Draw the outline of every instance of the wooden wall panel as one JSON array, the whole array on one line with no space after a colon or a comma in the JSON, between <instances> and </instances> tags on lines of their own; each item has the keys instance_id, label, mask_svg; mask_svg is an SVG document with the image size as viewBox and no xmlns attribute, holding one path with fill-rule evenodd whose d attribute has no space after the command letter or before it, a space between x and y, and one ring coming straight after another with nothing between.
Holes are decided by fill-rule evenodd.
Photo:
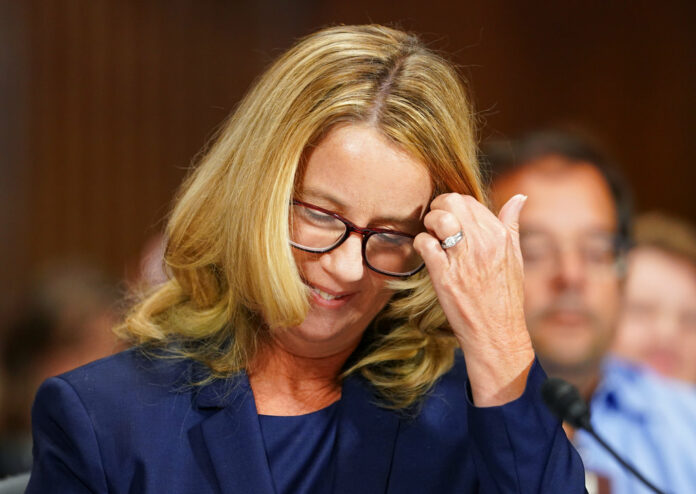
<instances>
[{"instance_id":1,"label":"wooden wall panel","mask_svg":"<svg viewBox=\"0 0 696 494\"><path fill-rule=\"evenodd\" d=\"M25 168L25 139L28 133L26 128L28 115L25 110L26 66L27 56L23 39L26 28L22 23L21 8L17 3L0 3L0 331L3 325L3 317L15 303L16 287L24 277L24 267L29 265L29 260L25 253L25 244L27 220L25 202L25 189L29 178Z\"/></svg>"}]
</instances>

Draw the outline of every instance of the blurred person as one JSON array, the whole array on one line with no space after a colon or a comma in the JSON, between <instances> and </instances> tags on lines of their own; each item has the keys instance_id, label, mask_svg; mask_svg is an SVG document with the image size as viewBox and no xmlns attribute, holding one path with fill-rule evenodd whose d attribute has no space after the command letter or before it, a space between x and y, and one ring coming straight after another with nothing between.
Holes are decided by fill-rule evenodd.
<instances>
[{"instance_id":1,"label":"blurred person","mask_svg":"<svg viewBox=\"0 0 696 494\"><path fill-rule=\"evenodd\" d=\"M47 381L38 392L33 411L35 459L28 492L337 492L583 492L583 465L559 424L543 406L539 390L546 376L534 356L522 308L522 262L515 225L525 197L514 196L496 218L485 206L474 141L474 115L455 69L411 34L379 25L330 27L301 39L259 78L183 186L168 222L165 257L169 278L133 309L121 330L137 347Z\"/></svg>"},{"instance_id":2,"label":"blurred person","mask_svg":"<svg viewBox=\"0 0 696 494\"><path fill-rule=\"evenodd\" d=\"M131 300L136 300L145 296L148 292L165 283L169 278L167 272L164 258L166 247L166 236L162 231L148 236L140 250L138 257L127 263L125 271L125 284Z\"/></svg>"},{"instance_id":3,"label":"blurred person","mask_svg":"<svg viewBox=\"0 0 696 494\"><path fill-rule=\"evenodd\" d=\"M524 261L524 304L527 324L537 356L549 374L563 378L577 386L590 405L593 425L600 435L657 486L669 492L692 492L696 484L696 395L670 381L664 380L652 373L609 356L618 321L625 253L629 244L631 226L630 197L617 172L596 146L575 134L559 131L537 131L515 140L489 143L483 150L492 168L492 200L499 207L517 192L529 196L519 222L520 243ZM608 480L613 493L641 493L650 491L628 473L584 431L573 431L566 424L567 432L577 446L587 470Z\"/></svg>"},{"instance_id":4,"label":"blurred person","mask_svg":"<svg viewBox=\"0 0 696 494\"><path fill-rule=\"evenodd\" d=\"M84 263L55 263L40 274L29 289L14 320L3 334L0 344L0 376L2 384L2 406L0 410L0 477L29 470L31 466L31 432L30 411L33 397L42 381L112 353L121 347L112 330L118 319L115 305L118 299L116 288L100 270Z\"/></svg>"},{"instance_id":5,"label":"blurred person","mask_svg":"<svg viewBox=\"0 0 696 494\"><path fill-rule=\"evenodd\" d=\"M631 361L646 364L662 374L694 384L696 380L696 230L684 221L657 213L647 213L638 218L635 225L634 246L628 257L628 267L623 308L614 349L617 354Z\"/></svg>"},{"instance_id":6,"label":"blurred person","mask_svg":"<svg viewBox=\"0 0 696 494\"><path fill-rule=\"evenodd\" d=\"M141 252L137 279L135 281L136 289L148 290L164 283L168 280L168 276L165 270L165 263L164 258L166 246L166 238L164 233L158 233L148 238Z\"/></svg>"}]
</instances>

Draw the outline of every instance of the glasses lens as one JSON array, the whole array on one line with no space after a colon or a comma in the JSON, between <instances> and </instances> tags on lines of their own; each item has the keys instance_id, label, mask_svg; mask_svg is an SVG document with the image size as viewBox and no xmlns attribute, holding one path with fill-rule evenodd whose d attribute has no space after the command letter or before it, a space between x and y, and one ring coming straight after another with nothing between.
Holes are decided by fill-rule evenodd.
<instances>
[{"instance_id":1,"label":"glasses lens","mask_svg":"<svg viewBox=\"0 0 696 494\"><path fill-rule=\"evenodd\" d=\"M342 238L346 230L345 224L331 215L300 205L294 204L291 209L291 222L290 226L291 242L295 246L311 250L323 251L332 247Z\"/></svg>"},{"instance_id":2,"label":"glasses lens","mask_svg":"<svg viewBox=\"0 0 696 494\"><path fill-rule=\"evenodd\" d=\"M597 274L610 273L615 268L618 254L617 245L617 239L614 235L601 233L590 234L582 237L567 245L562 244L552 237L542 232L522 232L520 236L520 244L526 274L537 273L543 275L556 274L563 263L563 259L570 255L575 256L583 265L586 274Z\"/></svg>"},{"instance_id":3,"label":"glasses lens","mask_svg":"<svg viewBox=\"0 0 696 494\"><path fill-rule=\"evenodd\" d=\"M373 268L387 274L400 275L409 274L420 268L423 264L423 260L413 247L413 238L404 235L387 233L372 234L368 239L365 250L366 261Z\"/></svg>"},{"instance_id":4,"label":"glasses lens","mask_svg":"<svg viewBox=\"0 0 696 494\"><path fill-rule=\"evenodd\" d=\"M583 258L587 265L601 267L612 266L616 260L617 254L617 240L615 236L600 234L596 234L585 237L581 244L581 249Z\"/></svg>"}]
</instances>

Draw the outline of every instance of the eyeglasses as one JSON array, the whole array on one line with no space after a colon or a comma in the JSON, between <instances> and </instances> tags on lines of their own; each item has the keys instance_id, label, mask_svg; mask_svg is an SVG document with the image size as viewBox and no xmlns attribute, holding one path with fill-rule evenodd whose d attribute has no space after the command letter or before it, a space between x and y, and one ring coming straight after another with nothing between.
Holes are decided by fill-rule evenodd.
<instances>
[{"instance_id":1,"label":"eyeglasses","mask_svg":"<svg viewBox=\"0 0 696 494\"><path fill-rule=\"evenodd\" d=\"M585 273L589 275L601 275L609 273L615 273L620 257L621 248L619 239L615 234L600 232L588 234L577 239L569 245L563 245L546 233L538 232L524 232L520 233L520 244L526 274L548 275L557 273L561 262L561 257L569 248L577 255L583 267Z\"/></svg>"},{"instance_id":2,"label":"eyeglasses","mask_svg":"<svg viewBox=\"0 0 696 494\"><path fill-rule=\"evenodd\" d=\"M361 228L336 213L324 209L298 200L293 200L291 205L290 224L290 244L299 250L315 253L326 253L340 246L354 231L362 236L362 255L367 267L381 274L397 277L409 277L423 268L424 262L413 246L415 235L383 228Z\"/></svg>"}]
</instances>

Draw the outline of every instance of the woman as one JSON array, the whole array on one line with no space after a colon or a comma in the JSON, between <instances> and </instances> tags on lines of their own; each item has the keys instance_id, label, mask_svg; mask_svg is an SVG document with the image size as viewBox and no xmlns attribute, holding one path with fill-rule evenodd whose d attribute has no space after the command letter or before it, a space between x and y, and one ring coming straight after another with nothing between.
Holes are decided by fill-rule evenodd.
<instances>
[{"instance_id":1,"label":"woman","mask_svg":"<svg viewBox=\"0 0 696 494\"><path fill-rule=\"evenodd\" d=\"M171 279L136 307L122 330L138 348L47 381L38 394L34 408L35 464L28 492L176 492L582 492L583 467L559 426L544 409L537 392L545 376L535 361L522 313L522 274L516 224L524 196L513 197L497 218L485 208L475 149L472 111L454 69L412 36L380 26L333 27L307 37L278 59L256 83L184 186L169 221L166 260Z\"/></svg>"}]
</instances>

